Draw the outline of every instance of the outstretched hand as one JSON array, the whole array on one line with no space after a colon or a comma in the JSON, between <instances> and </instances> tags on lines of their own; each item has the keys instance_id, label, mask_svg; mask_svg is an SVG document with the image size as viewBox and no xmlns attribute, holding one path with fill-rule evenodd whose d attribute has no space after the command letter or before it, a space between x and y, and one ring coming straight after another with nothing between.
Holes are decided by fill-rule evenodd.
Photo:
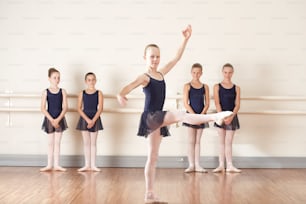
<instances>
[{"instance_id":1,"label":"outstretched hand","mask_svg":"<svg viewBox=\"0 0 306 204\"><path fill-rule=\"evenodd\" d=\"M190 37L192 33L192 29L191 25L189 25L186 27L187 28L183 30L182 33L186 40L188 40Z\"/></svg>"},{"instance_id":2,"label":"outstretched hand","mask_svg":"<svg viewBox=\"0 0 306 204\"><path fill-rule=\"evenodd\" d=\"M128 99L124 96L122 96L118 94L117 97L117 99L120 105L122 106L126 106Z\"/></svg>"}]
</instances>

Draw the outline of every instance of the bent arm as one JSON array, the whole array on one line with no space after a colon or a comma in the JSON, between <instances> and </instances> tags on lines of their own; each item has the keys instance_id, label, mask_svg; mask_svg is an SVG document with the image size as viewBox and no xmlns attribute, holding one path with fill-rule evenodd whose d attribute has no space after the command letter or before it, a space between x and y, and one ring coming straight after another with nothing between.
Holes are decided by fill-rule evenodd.
<instances>
[{"instance_id":1,"label":"bent arm","mask_svg":"<svg viewBox=\"0 0 306 204\"><path fill-rule=\"evenodd\" d=\"M190 86L189 84L185 84L184 86L183 95L183 100L185 109L190 113L195 113L191 106L190 107L189 100L189 96Z\"/></svg>"},{"instance_id":2,"label":"bent arm","mask_svg":"<svg viewBox=\"0 0 306 204\"><path fill-rule=\"evenodd\" d=\"M47 105L47 92L45 89L42 94L41 101L41 111L49 121L53 121L54 119L49 113L47 110L46 103Z\"/></svg>"},{"instance_id":3,"label":"bent arm","mask_svg":"<svg viewBox=\"0 0 306 204\"><path fill-rule=\"evenodd\" d=\"M104 99L103 94L100 90L98 93L98 109L95 115L92 120L94 121L92 122L96 122L96 121L100 116L103 110Z\"/></svg>"},{"instance_id":4,"label":"bent arm","mask_svg":"<svg viewBox=\"0 0 306 204\"><path fill-rule=\"evenodd\" d=\"M210 97L209 92L209 88L205 83L204 87L205 89L205 93L204 104L205 104L203 109L202 114L206 114L210 105Z\"/></svg>"},{"instance_id":5,"label":"bent arm","mask_svg":"<svg viewBox=\"0 0 306 204\"><path fill-rule=\"evenodd\" d=\"M65 90L63 88L62 90L62 94L63 98L62 105L62 110L60 114L56 119L59 121L64 117L68 109L67 96L67 94Z\"/></svg>"},{"instance_id":6,"label":"bent arm","mask_svg":"<svg viewBox=\"0 0 306 204\"><path fill-rule=\"evenodd\" d=\"M135 80L124 87L122 89L117 96L118 101L122 106L126 105L128 99L127 99L126 95L130 93L133 90L139 86L142 85L144 86L148 84L149 80L149 78L145 75L143 74L136 78L136 80Z\"/></svg>"},{"instance_id":7,"label":"bent arm","mask_svg":"<svg viewBox=\"0 0 306 204\"><path fill-rule=\"evenodd\" d=\"M214 99L216 110L217 112L221 112L222 110L220 102L219 91L219 84L215 84L214 87Z\"/></svg>"}]
</instances>

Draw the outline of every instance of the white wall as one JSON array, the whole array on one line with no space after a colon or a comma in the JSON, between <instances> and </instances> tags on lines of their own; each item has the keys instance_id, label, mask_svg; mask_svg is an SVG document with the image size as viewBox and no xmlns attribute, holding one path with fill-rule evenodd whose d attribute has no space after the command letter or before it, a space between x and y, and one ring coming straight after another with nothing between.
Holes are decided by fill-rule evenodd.
<instances>
[{"instance_id":1,"label":"white wall","mask_svg":"<svg viewBox=\"0 0 306 204\"><path fill-rule=\"evenodd\" d=\"M242 97L255 96L306 96L306 74L305 68L306 40L306 1L293 0L228 1L224 0L206 1L158 0L154 1L138 0L95 0L91 1L81 0L63 0L59 1L41 0L0 0L0 93L29 93L40 94L44 88L48 87L47 72L48 68L54 66L61 71L61 86L74 95L84 88L83 77L86 72L93 71L98 75L97 87L107 94L115 94L124 85L145 71L142 55L145 44L156 43L161 47L161 64L166 63L175 53L182 39L180 32L187 24L193 25L193 34L182 59L173 71L166 76L167 84L167 92L169 96L182 92L183 84L192 78L188 73L192 64L198 61L204 65L204 74L202 80L210 86L212 94L212 86L222 79L221 68L224 63L229 62L235 66L234 82L241 86ZM240 114L241 128L235 137L234 156L306 156L305 115L282 115ZM40 129L43 116L37 112L30 113L0 112L0 154L46 154L47 136ZM99 133L98 155L146 155L146 140L135 136L138 126L139 114L118 114L104 113L102 117L105 130ZM266 110L290 110L305 111L305 101L262 101L242 100L241 112L248 112ZM74 130L79 115L71 111L67 115L69 130L64 133L62 144L62 153L66 155L82 154L82 144L80 133ZM186 155L186 130L182 127L171 126L172 137L164 139L159 155ZM202 143L202 155L217 156L217 142L216 129L212 128L204 132ZM12 99L12 106L21 107L39 107L40 102L39 98ZM105 101L105 107L115 108L119 107L111 98ZM4 108L8 106L8 99L0 97L0 107ZM142 103L132 99L129 107L142 107ZM168 99L166 107L175 108L175 102ZM75 108L75 98L69 98L69 106ZM138 88L133 94L141 94L142 90ZM215 109L212 102L211 110Z\"/></svg>"}]
</instances>

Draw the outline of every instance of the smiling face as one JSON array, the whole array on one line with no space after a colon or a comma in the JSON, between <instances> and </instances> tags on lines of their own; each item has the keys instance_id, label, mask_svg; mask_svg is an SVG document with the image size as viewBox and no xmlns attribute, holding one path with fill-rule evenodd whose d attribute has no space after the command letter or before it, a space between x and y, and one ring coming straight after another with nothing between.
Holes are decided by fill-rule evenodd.
<instances>
[{"instance_id":1,"label":"smiling face","mask_svg":"<svg viewBox=\"0 0 306 204\"><path fill-rule=\"evenodd\" d=\"M193 80L198 81L202 75L202 68L198 67L194 67L191 69L191 73Z\"/></svg>"},{"instance_id":2,"label":"smiling face","mask_svg":"<svg viewBox=\"0 0 306 204\"><path fill-rule=\"evenodd\" d=\"M153 69L157 69L158 66L160 62L160 51L158 47L155 47L151 46L146 48L145 53L144 59L146 60L146 64L149 68Z\"/></svg>"},{"instance_id":3,"label":"smiling face","mask_svg":"<svg viewBox=\"0 0 306 204\"><path fill-rule=\"evenodd\" d=\"M231 80L233 73L234 72L233 67L229 66L224 66L222 70L223 75L225 80Z\"/></svg>"}]
</instances>

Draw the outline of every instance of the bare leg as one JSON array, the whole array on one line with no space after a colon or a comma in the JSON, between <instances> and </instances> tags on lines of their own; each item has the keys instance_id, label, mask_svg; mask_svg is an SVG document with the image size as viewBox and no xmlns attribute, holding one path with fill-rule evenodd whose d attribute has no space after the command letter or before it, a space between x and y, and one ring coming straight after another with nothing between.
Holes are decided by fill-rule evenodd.
<instances>
[{"instance_id":1,"label":"bare leg","mask_svg":"<svg viewBox=\"0 0 306 204\"><path fill-rule=\"evenodd\" d=\"M200 162L200 155L201 143L201 139L203 131L203 129L196 129L196 134L194 147L195 165L195 171L198 172L206 173L207 171L203 168L201 167Z\"/></svg>"},{"instance_id":2,"label":"bare leg","mask_svg":"<svg viewBox=\"0 0 306 204\"><path fill-rule=\"evenodd\" d=\"M219 166L215 169L212 171L215 173L224 172L225 168L224 170L225 153L225 143L226 131L224 129L220 128L217 129L218 133L220 142L219 143Z\"/></svg>"},{"instance_id":3,"label":"bare leg","mask_svg":"<svg viewBox=\"0 0 306 204\"><path fill-rule=\"evenodd\" d=\"M194 114L188 113L181 111L168 111L165 116L163 124L162 123L161 127L170 125L174 123L180 122L184 122L190 124L197 125L208 122L213 121L220 122L221 121L232 114L232 112L230 111L226 111L213 114Z\"/></svg>"},{"instance_id":4,"label":"bare leg","mask_svg":"<svg viewBox=\"0 0 306 204\"><path fill-rule=\"evenodd\" d=\"M40 171L48 171L52 170L53 164L53 160L54 160L53 156L54 150L54 133L50 133L49 135L48 133L48 157L47 166L45 167L40 169Z\"/></svg>"},{"instance_id":5,"label":"bare leg","mask_svg":"<svg viewBox=\"0 0 306 204\"><path fill-rule=\"evenodd\" d=\"M96 167L96 144L98 132L91 132L90 135L90 152L91 150L90 155L91 155L90 158L91 164L90 162L91 170L94 171L99 172L100 170L100 169Z\"/></svg>"},{"instance_id":6,"label":"bare leg","mask_svg":"<svg viewBox=\"0 0 306 204\"><path fill-rule=\"evenodd\" d=\"M187 169L185 169L185 173L195 172L195 151L196 129L189 127L187 127L188 137L188 157L189 165Z\"/></svg>"},{"instance_id":7,"label":"bare leg","mask_svg":"<svg viewBox=\"0 0 306 204\"><path fill-rule=\"evenodd\" d=\"M83 140L84 155L85 161L85 166L77 170L80 172L87 171L91 170L90 169L91 150L90 152L91 145L91 140L89 131L81 131Z\"/></svg>"},{"instance_id":8,"label":"bare leg","mask_svg":"<svg viewBox=\"0 0 306 204\"><path fill-rule=\"evenodd\" d=\"M153 202L157 200L158 200L154 194L154 185L156 169L156 165L158 158L159 149L162 138L160 135L160 129L157 129L148 136L148 153L147 160L144 171L145 176L146 190L145 198L145 202Z\"/></svg>"},{"instance_id":9,"label":"bare leg","mask_svg":"<svg viewBox=\"0 0 306 204\"><path fill-rule=\"evenodd\" d=\"M62 132L55 132L55 136L54 153L54 170L57 171L65 171L67 170L59 165L60 149L62 134Z\"/></svg>"},{"instance_id":10,"label":"bare leg","mask_svg":"<svg viewBox=\"0 0 306 204\"><path fill-rule=\"evenodd\" d=\"M241 171L241 170L236 168L233 164L232 159L232 144L235 132L235 131L228 130L226 131L225 144L225 155L226 159L227 167L226 171L232 173L240 173Z\"/></svg>"}]
</instances>

